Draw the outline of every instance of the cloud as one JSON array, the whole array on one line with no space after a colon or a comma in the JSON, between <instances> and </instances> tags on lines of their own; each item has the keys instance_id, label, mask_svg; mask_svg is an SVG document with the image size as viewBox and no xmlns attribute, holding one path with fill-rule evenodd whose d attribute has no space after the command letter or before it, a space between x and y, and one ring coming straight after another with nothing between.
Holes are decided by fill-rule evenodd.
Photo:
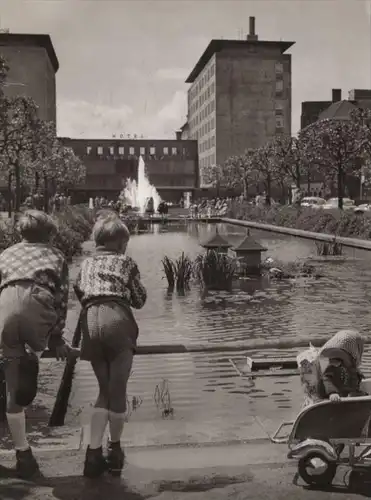
<instances>
[{"instance_id":1,"label":"cloud","mask_svg":"<svg viewBox=\"0 0 371 500\"><path fill-rule=\"evenodd\" d=\"M190 71L184 68L179 68L173 67L175 68L164 68L157 70L155 74L155 78L159 80L180 80L184 81L187 77L189 72Z\"/></svg>"},{"instance_id":2,"label":"cloud","mask_svg":"<svg viewBox=\"0 0 371 500\"><path fill-rule=\"evenodd\" d=\"M126 105L114 108L106 105L90 103L86 101L62 100L58 101L57 112L57 123L58 133L60 136L93 138L104 138L112 137L112 134L127 129L127 122L133 112L132 108Z\"/></svg>"},{"instance_id":3,"label":"cloud","mask_svg":"<svg viewBox=\"0 0 371 500\"><path fill-rule=\"evenodd\" d=\"M168 121L180 120L182 116L186 114L186 103L187 103L186 99L187 97L185 92L180 91L176 91L171 101L167 104L158 112L158 116L160 120L165 122Z\"/></svg>"},{"instance_id":4,"label":"cloud","mask_svg":"<svg viewBox=\"0 0 371 500\"><path fill-rule=\"evenodd\" d=\"M105 105L97 105L92 102L61 99L58 103L57 126L59 136L75 138L111 138L114 133L117 137L121 134L142 135L146 138L160 139L165 138L174 138L176 132L186 119L187 96L185 92L176 91L170 101L150 114L137 113L129 105L123 105L118 108Z\"/></svg>"}]
</instances>

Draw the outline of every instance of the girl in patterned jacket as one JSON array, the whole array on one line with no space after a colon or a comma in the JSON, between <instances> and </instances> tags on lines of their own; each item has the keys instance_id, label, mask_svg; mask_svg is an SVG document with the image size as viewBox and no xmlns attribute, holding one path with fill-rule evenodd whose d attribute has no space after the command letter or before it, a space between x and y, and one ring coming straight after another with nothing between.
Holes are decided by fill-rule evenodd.
<instances>
[{"instance_id":1,"label":"girl in patterned jacket","mask_svg":"<svg viewBox=\"0 0 371 500\"><path fill-rule=\"evenodd\" d=\"M131 308L143 308L147 297L146 290L141 281L139 270L136 262L125 254L130 235L128 229L118 216L111 214L98 218L93 229L93 236L96 246L96 253L84 260L75 287L82 305L81 322L82 334L81 359L90 361L99 385L99 394L92 413L90 431L90 443L87 449L84 467L84 475L91 478L101 476L106 470L113 475L120 475L124 464L124 454L120 445L120 441L124 426L127 396L126 389L131 370L138 334L138 327ZM107 457L103 455L102 442L107 424L109 428L110 438Z\"/></svg>"}]
</instances>

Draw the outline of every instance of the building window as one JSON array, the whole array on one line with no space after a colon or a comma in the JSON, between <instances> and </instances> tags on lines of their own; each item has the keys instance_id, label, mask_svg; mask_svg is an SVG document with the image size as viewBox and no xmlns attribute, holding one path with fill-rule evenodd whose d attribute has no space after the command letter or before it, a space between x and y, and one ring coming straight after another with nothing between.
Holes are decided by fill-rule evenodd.
<instances>
[{"instance_id":1,"label":"building window","mask_svg":"<svg viewBox=\"0 0 371 500\"><path fill-rule=\"evenodd\" d=\"M114 148L112 145L109 149L110 155L114 155L115 153Z\"/></svg>"},{"instance_id":2,"label":"building window","mask_svg":"<svg viewBox=\"0 0 371 500\"><path fill-rule=\"evenodd\" d=\"M143 155L141 156L145 155L145 147L140 147L140 155Z\"/></svg>"},{"instance_id":3,"label":"building window","mask_svg":"<svg viewBox=\"0 0 371 500\"><path fill-rule=\"evenodd\" d=\"M102 146L98 146L97 149L97 154L99 155L103 155L103 148Z\"/></svg>"},{"instance_id":4,"label":"building window","mask_svg":"<svg viewBox=\"0 0 371 500\"><path fill-rule=\"evenodd\" d=\"M164 155L168 155L169 154L169 150L168 147L164 147L163 149L163 153Z\"/></svg>"},{"instance_id":5,"label":"building window","mask_svg":"<svg viewBox=\"0 0 371 500\"><path fill-rule=\"evenodd\" d=\"M178 154L178 151L176 147L172 147L172 155L174 156Z\"/></svg>"},{"instance_id":6,"label":"building window","mask_svg":"<svg viewBox=\"0 0 371 500\"><path fill-rule=\"evenodd\" d=\"M92 150L92 147L90 146L89 145L86 149L87 156L88 155L90 155Z\"/></svg>"},{"instance_id":7,"label":"building window","mask_svg":"<svg viewBox=\"0 0 371 500\"><path fill-rule=\"evenodd\" d=\"M276 94L282 94L283 90L283 82L282 80L278 80L277 82L276 80Z\"/></svg>"},{"instance_id":8,"label":"building window","mask_svg":"<svg viewBox=\"0 0 371 500\"><path fill-rule=\"evenodd\" d=\"M283 117L279 116L276 116L276 128L280 129L284 127L284 122Z\"/></svg>"},{"instance_id":9,"label":"building window","mask_svg":"<svg viewBox=\"0 0 371 500\"><path fill-rule=\"evenodd\" d=\"M276 101L275 104L275 109L276 115L282 115L283 113L284 106L282 102L278 101Z\"/></svg>"},{"instance_id":10,"label":"building window","mask_svg":"<svg viewBox=\"0 0 371 500\"><path fill-rule=\"evenodd\" d=\"M124 147L120 146L118 149L119 156L120 155L124 155Z\"/></svg>"},{"instance_id":11,"label":"building window","mask_svg":"<svg viewBox=\"0 0 371 500\"><path fill-rule=\"evenodd\" d=\"M129 149L129 153L130 155L134 155L135 153L135 148L134 147L130 147Z\"/></svg>"},{"instance_id":12,"label":"building window","mask_svg":"<svg viewBox=\"0 0 371 500\"><path fill-rule=\"evenodd\" d=\"M155 155L156 153L156 148L153 146L151 146L150 149L150 155Z\"/></svg>"},{"instance_id":13,"label":"building window","mask_svg":"<svg viewBox=\"0 0 371 500\"><path fill-rule=\"evenodd\" d=\"M275 71L277 75L282 75L283 73L283 66L282 62L276 62L275 67Z\"/></svg>"}]
</instances>

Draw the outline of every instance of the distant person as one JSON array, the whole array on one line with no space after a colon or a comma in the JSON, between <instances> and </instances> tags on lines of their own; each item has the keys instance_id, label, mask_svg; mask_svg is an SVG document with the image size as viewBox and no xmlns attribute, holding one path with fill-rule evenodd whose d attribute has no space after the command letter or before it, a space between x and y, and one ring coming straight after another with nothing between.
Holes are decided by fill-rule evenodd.
<instances>
[{"instance_id":1,"label":"distant person","mask_svg":"<svg viewBox=\"0 0 371 500\"><path fill-rule=\"evenodd\" d=\"M124 427L127 398L127 385L132 366L134 350L136 346L138 334L138 327L131 308L141 309L144 305L147 297L146 290L142 283L138 267L134 260L125 255L130 235L127 228L117 215L102 215L96 222L92 232L96 247L96 253L83 261L76 283L76 292L83 306L81 314L82 336L81 359L90 361L99 385L99 394L93 409L90 428L91 432L89 445L86 452L84 468L84 476L91 478L99 477L106 471L115 476L120 476L124 464L125 456L120 443ZM110 438L107 458L103 456L102 441L107 425L109 426Z\"/></svg>"},{"instance_id":2,"label":"distant person","mask_svg":"<svg viewBox=\"0 0 371 500\"><path fill-rule=\"evenodd\" d=\"M293 191L293 199L292 201L294 206L300 207L303 198L303 194L300 188L298 188Z\"/></svg>"},{"instance_id":3,"label":"distant person","mask_svg":"<svg viewBox=\"0 0 371 500\"><path fill-rule=\"evenodd\" d=\"M256 197L255 200L255 205L258 207L262 207L264 206L266 202L266 198L265 193L261 194L260 192Z\"/></svg>"},{"instance_id":4,"label":"distant person","mask_svg":"<svg viewBox=\"0 0 371 500\"><path fill-rule=\"evenodd\" d=\"M149 197L147 202L145 210L145 213L149 215L151 217L154 213L154 201L153 197Z\"/></svg>"},{"instance_id":5,"label":"distant person","mask_svg":"<svg viewBox=\"0 0 371 500\"><path fill-rule=\"evenodd\" d=\"M157 210L159 214L163 217L168 214L168 206L166 202L165 201L161 201L159 205Z\"/></svg>"}]
</instances>

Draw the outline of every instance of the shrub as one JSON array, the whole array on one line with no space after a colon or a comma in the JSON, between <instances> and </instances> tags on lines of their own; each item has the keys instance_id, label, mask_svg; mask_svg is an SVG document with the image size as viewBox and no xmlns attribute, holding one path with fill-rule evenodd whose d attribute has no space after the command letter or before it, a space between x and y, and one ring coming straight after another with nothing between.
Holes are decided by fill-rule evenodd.
<instances>
[{"instance_id":1,"label":"shrub","mask_svg":"<svg viewBox=\"0 0 371 500\"><path fill-rule=\"evenodd\" d=\"M303 230L336 235L346 237L351 237L367 239L371 239L371 217L368 213L360 214L355 213L351 210L326 210L289 206L258 207L247 203L241 203L231 209L229 213L230 217L242 220L246 220L280 226L301 229Z\"/></svg>"}]
</instances>

